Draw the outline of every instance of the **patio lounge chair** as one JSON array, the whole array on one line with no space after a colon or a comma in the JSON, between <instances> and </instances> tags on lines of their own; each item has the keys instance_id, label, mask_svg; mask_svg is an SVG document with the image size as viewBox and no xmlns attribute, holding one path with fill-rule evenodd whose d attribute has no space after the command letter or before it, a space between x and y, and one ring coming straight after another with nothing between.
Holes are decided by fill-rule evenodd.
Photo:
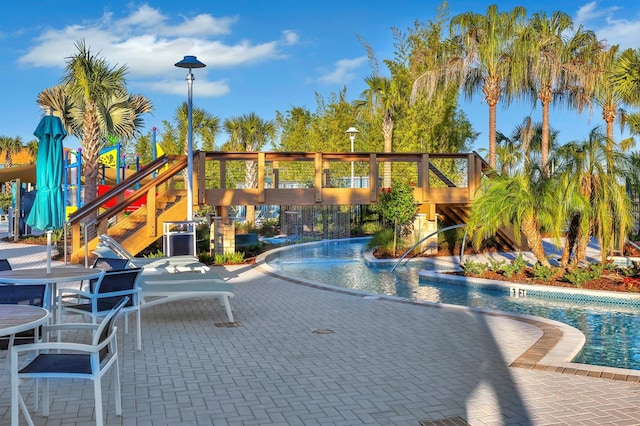
<instances>
[{"instance_id":1,"label":"patio lounge chair","mask_svg":"<svg viewBox=\"0 0 640 426\"><path fill-rule=\"evenodd\" d=\"M99 242L98 247L92 252L100 257L109 258L117 258L128 259L131 267L138 267L143 268L143 274L150 272L166 272L170 273L189 272L199 272L204 273L210 270L210 267L198 261L195 256L186 255L157 258L145 258L135 257L120 244L108 235L103 234L99 235Z\"/></svg>"},{"instance_id":2,"label":"patio lounge chair","mask_svg":"<svg viewBox=\"0 0 640 426\"><path fill-rule=\"evenodd\" d=\"M176 300L201 296L212 296L217 298L226 311L228 322L233 323L234 319L230 300L234 295L233 285L225 282L215 274L209 273L184 273L166 274L153 274L141 275L138 284L142 291L142 305L145 307Z\"/></svg>"}]
</instances>

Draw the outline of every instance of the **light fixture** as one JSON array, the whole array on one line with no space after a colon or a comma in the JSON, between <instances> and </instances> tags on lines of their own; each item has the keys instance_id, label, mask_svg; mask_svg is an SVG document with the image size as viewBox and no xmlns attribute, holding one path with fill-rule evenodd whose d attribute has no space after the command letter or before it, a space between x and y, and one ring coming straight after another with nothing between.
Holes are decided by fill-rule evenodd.
<instances>
[{"instance_id":1,"label":"light fixture","mask_svg":"<svg viewBox=\"0 0 640 426\"><path fill-rule=\"evenodd\" d=\"M355 152L354 151L354 144L355 138L357 134L359 132L355 127L351 126L348 130L345 131L349 136L351 144L351 153ZM351 161L351 188L354 188L354 163L355 162Z\"/></svg>"},{"instance_id":2,"label":"light fixture","mask_svg":"<svg viewBox=\"0 0 640 426\"><path fill-rule=\"evenodd\" d=\"M192 222L193 218L193 129L192 106L192 90L194 77L191 70L197 68L204 68L206 65L198 60L195 56L184 56L183 60L180 61L175 64L176 67L188 69L187 79L188 87L188 101L187 105L188 111L187 151L187 204L187 220Z\"/></svg>"}]
</instances>

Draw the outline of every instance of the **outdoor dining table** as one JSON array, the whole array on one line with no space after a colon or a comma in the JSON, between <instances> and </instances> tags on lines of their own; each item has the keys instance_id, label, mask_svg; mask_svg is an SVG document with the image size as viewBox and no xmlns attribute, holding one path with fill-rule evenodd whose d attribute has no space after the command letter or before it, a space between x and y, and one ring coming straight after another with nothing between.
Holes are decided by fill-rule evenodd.
<instances>
[{"instance_id":1,"label":"outdoor dining table","mask_svg":"<svg viewBox=\"0 0 640 426\"><path fill-rule=\"evenodd\" d=\"M98 278L104 271L100 269L74 266L60 266L62 267L42 268L16 269L12 270L0 271L0 283L17 285L24 284L45 284L50 286L49 291L51 296L50 305L53 314L54 322L59 323L59 318L56 314L60 310L56 309L57 288L57 284L61 283L76 282Z\"/></svg>"},{"instance_id":2,"label":"outdoor dining table","mask_svg":"<svg viewBox=\"0 0 640 426\"><path fill-rule=\"evenodd\" d=\"M15 334L37 328L47 322L49 313L46 309L40 307L27 305L0 304L0 336L5 336Z\"/></svg>"},{"instance_id":3,"label":"outdoor dining table","mask_svg":"<svg viewBox=\"0 0 640 426\"><path fill-rule=\"evenodd\" d=\"M34 329L46 323L49 318L49 311L41 307L26 305L0 304L0 336L7 336ZM19 404L26 417L30 419L26 406L21 396L19 398ZM17 424L17 419L12 419L12 424Z\"/></svg>"}]
</instances>

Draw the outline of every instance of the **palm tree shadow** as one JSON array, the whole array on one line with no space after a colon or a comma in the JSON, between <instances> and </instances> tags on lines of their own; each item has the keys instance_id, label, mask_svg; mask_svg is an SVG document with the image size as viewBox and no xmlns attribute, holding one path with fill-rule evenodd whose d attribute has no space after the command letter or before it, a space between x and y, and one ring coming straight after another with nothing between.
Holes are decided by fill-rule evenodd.
<instances>
[{"instance_id":1,"label":"palm tree shadow","mask_svg":"<svg viewBox=\"0 0 640 426\"><path fill-rule=\"evenodd\" d=\"M438 349L439 359L434 359L433 362L442 364L440 371L450 371L451 379L447 384L448 391L459 398L451 403L458 406L458 410L464 413L461 417L467 421L485 416L497 424L506 425L510 424L527 425L533 423L523 400L517 384L512 376L509 364L515 360L506 359L497 338L502 339L496 326L488 323L489 314L475 310L455 310L458 314L465 312L465 314L456 316L456 326L451 328L450 315L440 316L442 323L439 328L443 334L437 337L441 345ZM470 288L464 287L462 291L466 306L472 306ZM462 326L462 338L457 339L455 335L451 335L452 329L459 330ZM517 336L507 336L510 340Z\"/></svg>"}]
</instances>

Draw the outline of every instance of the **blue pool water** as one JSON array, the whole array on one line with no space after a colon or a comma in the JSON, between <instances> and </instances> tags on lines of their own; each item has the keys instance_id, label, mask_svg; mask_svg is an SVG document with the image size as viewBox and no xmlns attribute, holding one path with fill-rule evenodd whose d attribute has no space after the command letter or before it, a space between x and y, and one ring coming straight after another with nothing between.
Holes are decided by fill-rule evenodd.
<instances>
[{"instance_id":1,"label":"blue pool water","mask_svg":"<svg viewBox=\"0 0 640 426\"><path fill-rule=\"evenodd\" d=\"M640 305L622 305L583 301L567 301L533 297L529 295L525 298L514 298L500 290L430 282L419 278L419 270L433 268L428 262L405 262L391 274L391 265L369 267L364 261L363 254L367 249L365 239L353 239L292 246L267 256L267 264L276 270L290 276L363 291L412 299L492 309L539 316L566 323L582 331L586 337L586 344L574 362L640 370Z\"/></svg>"}]
</instances>

